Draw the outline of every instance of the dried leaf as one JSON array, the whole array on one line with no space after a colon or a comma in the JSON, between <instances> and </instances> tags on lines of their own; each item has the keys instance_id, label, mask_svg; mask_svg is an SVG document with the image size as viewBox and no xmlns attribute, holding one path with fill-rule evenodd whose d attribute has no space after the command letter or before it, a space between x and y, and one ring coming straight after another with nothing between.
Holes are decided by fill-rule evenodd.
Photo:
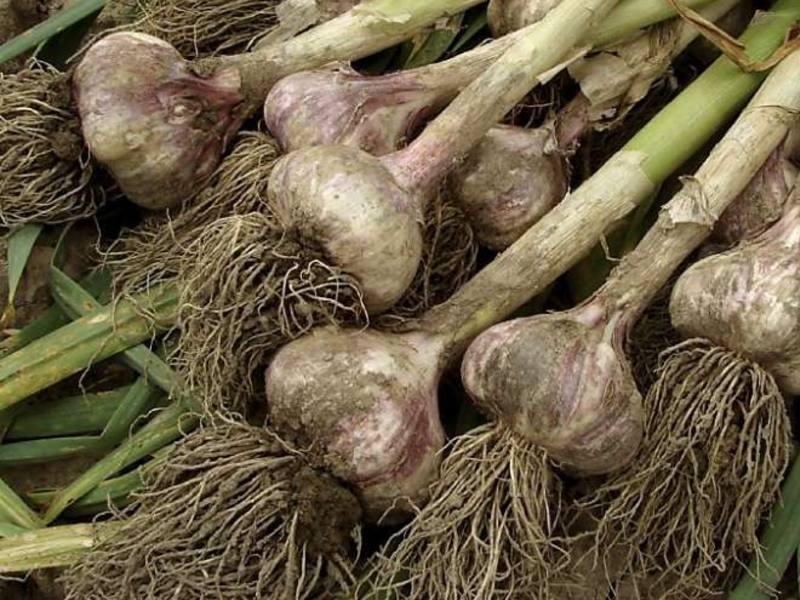
<instances>
[{"instance_id":1,"label":"dried leaf","mask_svg":"<svg viewBox=\"0 0 800 600\"><path fill-rule=\"evenodd\" d=\"M698 29L702 35L718 48L726 57L737 65L742 70L746 72L760 72L770 70L789 55L800 48L800 37L788 41L780 47L768 58L762 61L755 61L747 55L744 45L714 24L692 9L683 5L677 0L667 0L679 16Z\"/></svg>"}]
</instances>

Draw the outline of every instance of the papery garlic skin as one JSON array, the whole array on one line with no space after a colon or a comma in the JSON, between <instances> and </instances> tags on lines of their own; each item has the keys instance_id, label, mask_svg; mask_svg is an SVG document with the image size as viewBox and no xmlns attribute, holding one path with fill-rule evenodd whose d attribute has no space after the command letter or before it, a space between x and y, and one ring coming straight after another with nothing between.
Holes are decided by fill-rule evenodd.
<instances>
[{"instance_id":1,"label":"papery garlic skin","mask_svg":"<svg viewBox=\"0 0 800 600\"><path fill-rule=\"evenodd\" d=\"M340 144L357 147L375 156L389 154L411 138L430 116L444 104L442 90L427 86L417 80L413 72L401 72L380 76L366 77L349 68L341 67L334 69L301 72L284 78L275 85L265 102L264 115L267 126L284 151L291 151L310 146L329 144Z\"/></svg>"},{"instance_id":2,"label":"papery garlic skin","mask_svg":"<svg viewBox=\"0 0 800 600\"><path fill-rule=\"evenodd\" d=\"M642 439L644 422L642 401L619 341L621 336L613 323L606 323L600 312L590 305L570 312L515 320L495 326L477 338L466 353L462 366L462 379L468 392L480 406L523 438L547 450L548 454L567 469L583 475L604 474L622 468L632 460Z\"/></svg>"},{"instance_id":3,"label":"papery garlic skin","mask_svg":"<svg viewBox=\"0 0 800 600\"><path fill-rule=\"evenodd\" d=\"M568 190L568 170L566 162L555 141L553 134L548 128L530 129L506 126L498 126L489 131L480 143L450 176L450 189L454 199L465 213L480 242L491 249L502 250L510 246L564 197Z\"/></svg>"},{"instance_id":4,"label":"papery garlic skin","mask_svg":"<svg viewBox=\"0 0 800 600\"><path fill-rule=\"evenodd\" d=\"M421 334L394 335L371 331L341 331L326 327L285 346L275 357L266 375L267 393L272 422L283 435L292 435L301 447L308 447L318 458L326 470L353 487L361 501L368 519L373 522L405 519L413 506L426 502L429 484L438 476L439 456L445 437L438 415L437 392L439 377L438 355L440 347Z\"/></svg>"},{"instance_id":5,"label":"papery garlic skin","mask_svg":"<svg viewBox=\"0 0 800 600\"><path fill-rule=\"evenodd\" d=\"M760 364L774 375L782 389L789 394L800 394L800 207L792 206L780 221L759 237L726 252L703 259L688 269L677 282L671 297L670 310L673 324L684 337L704 337L723 347L737 351Z\"/></svg>"},{"instance_id":6,"label":"papery garlic skin","mask_svg":"<svg viewBox=\"0 0 800 600\"><path fill-rule=\"evenodd\" d=\"M288 154L276 164L270 177L269 198L283 224L296 240L321 253L329 264L356 278L361 287L365 306L371 314L381 313L396 303L411 283L418 267L422 250L421 218L419 204L414 196L398 185L391 171L378 159L358 149L341 146L316 146Z\"/></svg>"},{"instance_id":7,"label":"papery garlic skin","mask_svg":"<svg viewBox=\"0 0 800 600\"><path fill-rule=\"evenodd\" d=\"M242 119L235 109L242 103L240 74L236 68L222 69L210 76L199 76L173 47L158 38L144 34L124 32L112 34L95 43L87 52L76 69L73 82L84 138L93 156L111 172L122 190L134 202L148 209L162 209L177 205L201 189L215 168L230 136L238 129Z\"/></svg>"}]
</instances>

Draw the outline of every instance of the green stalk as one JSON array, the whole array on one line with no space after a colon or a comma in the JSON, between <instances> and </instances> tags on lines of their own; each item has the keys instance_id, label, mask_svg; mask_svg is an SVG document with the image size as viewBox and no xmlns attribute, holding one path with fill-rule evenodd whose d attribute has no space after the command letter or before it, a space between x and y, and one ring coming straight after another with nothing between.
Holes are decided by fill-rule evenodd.
<instances>
[{"instance_id":1,"label":"green stalk","mask_svg":"<svg viewBox=\"0 0 800 600\"><path fill-rule=\"evenodd\" d=\"M144 378L140 378L125 394L117 404L99 436L60 437L32 440L0 445L0 466L11 466L46 462L113 448L125 440L136 420L150 409L161 394L161 390L147 383Z\"/></svg>"},{"instance_id":2,"label":"green stalk","mask_svg":"<svg viewBox=\"0 0 800 600\"><path fill-rule=\"evenodd\" d=\"M114 447L129 435L132 427L137 419L144 414L155 404L156 400L162 393L160 389L148 383L144 377L140 377L129 390L106 425L99 438L103 446L107 448Z\"/></svg>"},{"instance_id":3,"label":"green stalk","mask_svg":"<svg viewBox=\"0 0 800 600\"><path fill-rule=\"evenodd\" d=\"M16 493L16 492L0 478L0 516L2 520L27 529L36 529L44 525L39 518L30 508Z\"/></svg>"},{"instance_id":4,"label":"green stalk","mask_svg":"<svg viewBox=\"0 0 800 600\"><path fill-rule=\"evenodd\" d=\"M641 152L644 157L641 167L652 182L661 183L674 172L690 157L702 148L704 144L721 126L730 121L737 115L767 76L769 72L751 73L743 72L729 60L723 56L704 72L700 79L690 86L657 115L624 147L622 151ZM770 10L757 18L740 39L750 57L756 60L765 60L780 46L789 30L800 17L800 4L795 0L778 0ZM713 102L709 101L709 90L714 90Z\"/></svg>"},{"instance_id":5,"label":"green stalk","mask_svg":"<svg viewBox=\"0 0 800 600\"><path fill-rule=\"evenodd\" d=\"M695 153L741 109L767 74L744 73L726 58L721 58L647 124L626 146L531 228L517 241L449 299L420 318L420 329L441 334L447 357L457 358L480 333L505 318L565 273L590 251L613 225L619 222L654 193L657 187ZM781 46L790 30L800 18L800 3L795 0L778 0L772 9L753 21L742 39L750 56L757 59L764 58Z\"/></svg>"},{"instance_id":6,"label":"green stalk","mask_svg":"<svg viewBox=\"0 0 800 600\"><path fill-rule=\"evenodd\" d=\"M619 4L594 32L591 36L592 45L597 47L621 40L643 28L675 16L675 12L669 3L665 0L621 0ZM714 0L681 0L681 4L687 7L699 8L710 3Z\"/></svg>"},{"instance_id":7,"label":"green stalk","mask_svg":"<svg viewBox=\"0 0 800 600\"><path fill-rule=\"evenodd\" d=\"M710 137L739 113L753 93L767 76L769 72L745 73L724 56L708 68L698 81L691 85L648 123L621 151L642 152L647 157L641 166L652 182L660 184L680 167L686 160L699 151ZM767 59L783 41L787 30L798 19L796 3L779 0L769 12L761 15L739 40L745 44L748 56L756 60ZM605 278L611 266L607 260L604 247L595 247L589 255L575 267L568 277L575 301L580 302L589 296ZM626 232L622 229L611 233L608 239L612 254L618 254ZM709 101L708 89L715 90L713 102ZM661 143L664 151L652 152Z\"/></svg>"},{"instance_id":8,"label":"green stalk","mask_svg":"<svg viewBox=\"0 0 800 600\"><path fill-rule=\"evenodd\" d=\"M32 464L37 464L69 458L78 455L101 451L106 447L99 436L76 436L67 437L33 440L0 445L0 467L11 467Z\"/></svg>"},{"instance_id":9,"label":"green stalk","mask_svg":"<svg viewBox=\"0 0 800 600\"><path fill-rule=\"evenodd\" d=\"M143 484L143 479L141 469L137 469L123 475L104 481L93 490L85 495L77 501L68 509L63 512L67 516L74 516L78 514L85 514L89 511L93 511L99 508L101 512L107 510L109 502L120 508L120 501L124 501L130 494L139 490ZM37 506L46 508L58 492L54 490L32 492L26 496Z\"/></svg>"},{"instance_id":10,"label":"green stalk","mask_svg":"<svg viewBox=\"0 0 800 600\"><path fill-rule=\"evenodd\" d=\"M106 0L78 0L66 8L53 15L46 20L29 29L23 33L0 45L0 64L13 59L22 54L37 47L38 45L101 9L106 4Z\"/></svg>"},{"instance_id":11,"label":"green stalk","mask_svg":"<svg viewBox=\"0 0 800 600\"><path fill-rule=\"evenodd\" d=\"M0 522L0 538L6 538L19 535L27 532L30 530L8 523Z\"/></svg>"},{"instance_id":12,"label":"green stalk","mask_svg":"<svg viewBox=\"0 0 800 600\"><path fill-rule=\"evenodd\" d=\"M159 467L171 450L171 445L154 452L154 459L123 475L105 480L94 489L72 504L63 514L67 516L82 516L100 513L108 510L109 502L119 508L131 501L131 495L141 489L144 483L144 478L147 473ZM50 504L58 492L57 490L41 490L27 494L28 499L36 506L45 507Z\"/></svg>"},{"instance_id":13,"label":"green stalk","mask_svg":"<svg viewBox=\"0 0 800 600\"><path fill-rule=\"evenodd\" d=\"M105 427L131 386L126 386L113 391L94 393L60 399L42 404L38 404L25 408L13 421L8 429L5 439L10 441L43 438L60 437L101 432Z\"/></svg>"},{"instance_id":14,"label":"green stalk","mask_svg":"<svg viewBox=\"0 0 800 600\"><path fill-rule=\"evenodd\" d=\"M92 294L54 265L50 269L52 292L57 303L68 316L74 319L85 317L103 308L101 303L96 300ZM122 362L136 371L145 379L154 383L168 393L172 392L176 385L176 381L174 373L157 355L144 345L138 345L124 351L120 358Z\"/></svg>"},{"instance_id":15,"label":"green stalk","mask_svg":"<svg viewBox=\"0 0 800 600\"><path fill-rule=\"evenodd\" d=\"M0 445L5 441L9 429L19 413L25 408L25 403L21 403L7 409L0 411Z\"/></svg>"},{"instance_id":16,"label":"green stalk","mask_svg":"<svg viewBox=\"0 0 800 600\"><path fill-rule=\"evenodd\" d=\"M36 242L43 230L43 226L39 224L29 224L8 234L6 238L7 242L7 259L6 263L7 271L8 294L5 308L0 316L0 327L6 328L14 322L16 313L15 300L17 290L25 271Z\"/></svg>"},{"instance_id":17,"label":"green stalk","mask_svg":"<svg viewBox=\"0 0 800 600\"><path fill-rule=\"evenodd\" d=\"M4 409L70 376L86 369L92 364L119 353L153 337L156 332L150 322L141 316L134 301L123 300L115 304L100 308L44 337L37 340L15 353L0 360L0 409ZM177 294L173 288L164 286L157 288L138 299L140 306L144 306L160 321L168 322L173 319L177 303Z\"/></svg>"},{"instance_id":18,"label":"green stalk","mask_svg":"<svg viewBox=\"0 0 800 600\"><path fill-rule=\"evenodd\" d=\"M178 401L161 412L150 422L132 436L123 444L93 466L80 477L55 495L43 518L45 523L50 523L55 519L68 507L96 488L101 483L124 469L176 440L195 427L199 421L199 417L187 403Z\"/></svg>"},{"instance_id":19,"label":"green stalk","mask_svg":"<svg viewBox=\"0 0 800 600\"><path fill-rule=\"evenodd\" d=\"M69 486L57 493L45 516L45 522L49 523L66 509L113 475L155 451L159 450L196 426L199 421L197 403L185 398L179 398L118 448L95 465ZM94 315L98 309L98 303L94 298L57 268L52 267L55 295L66 311L77 315L89 312ZM125 354L133 367L152 379L164 389L174 393L180 390L179 378L157 355L146 348L141 347L138 355Z\"/></svg>"},{"instance_id":20,"label":"green stalk","mask_svg":"<svg viewBox=\"0 0 800 600\"><path fill-rule=\"evenodd\" d=\"M800 459L797 459L782 488L782 500L775 510L762 536L761 544L763 553L761 560L756 560L750 565L748 572L729 596L729 600L769 600L775 596L768 591L776 588L794 555L800 546Z\"/></svg>"},{"instance_id":21,"label":"green stalk","mask_svg":"<svg viewBox=\"0 0 800 600\"><path fill-rule=\"evenodd\" d=\"M21 329L1 342L0 343L0 359L24 347L34 341L46 335L71 322L70 318L57 306L53 306ZM87 276L81 283L92 296L101 298L106 303L110 298L110 274L105 271L96 271Z\"/></svg>"},{"instance_id":22,"label":"green stalk","mask_svg":"<svg viewBox=\"0 0 800 600\"><path fill-rule=\"evenodd\" d=\"M38 569L70 566L86 554L95 546L115 533L120 524L107 523L100 525L85 524L45 528L0 540L0 573L21 573Z\"/></svg>"}]
</instances>

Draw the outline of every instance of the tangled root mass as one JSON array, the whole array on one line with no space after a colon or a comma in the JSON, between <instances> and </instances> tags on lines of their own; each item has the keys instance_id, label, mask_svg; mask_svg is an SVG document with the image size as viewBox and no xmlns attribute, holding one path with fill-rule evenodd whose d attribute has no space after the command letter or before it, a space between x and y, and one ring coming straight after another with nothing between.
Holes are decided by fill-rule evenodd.
<instances>
[{"instance_id":1,"label":"tangled root mass","mask_svg":"<svg viewBox=\"0 0 800 600\"><path fill-rule=\"evenodd\" d=\"M94 166L83 143L78 120L71 101L68 76L42 64L33 64L16 74L0 75L0 224L11 229L32 222L54 224L75 220L93 215L106 198L106 192L93 176Z\"/></svg>"},{"instance_id":2,"label":"tangled root mass","mask_svg":"<svg viewBox=\"0 0 800 600\"><path fill-rule=\"evenodd\" d=\"M555 537L559 492L549 468L545 453L519 441L498 426L490 424L457 438L452 444L441 468L440 478L432 487L432 498L412 522L390 540L384 553L378 557L361 586L365 598L434 598L442 600L475 600L533 598L551 598L549 586L554 576L567 562L566 552Z\"/></svg>"},{"instance_id":3,"label":"tangled root mass","mask_svg":"<svg viewBox=\"0 0 800 600\"><path fill-rule=\"evenodd\" d=\"M272 218L262 212L220 219L206 228L186 251L177 282L181 295L178 322L181 333L176 356L191 386L203 391L204 397L220 397L227 407L246 414L248 400L254 397L261 374L271 353L285 343L308 332L318 324L365 323L367 318L358 283L346 274L327 264L323 256L315 256Z\"/></svg>"},{"instance_id":4,"label":"tangled root mass","mask_svg":"<svg viewBox=\"0 0 800 600\"><path fill-rule=\"evenodd\" d=\"M279 345L305 332L316 323L366 323L366 317L357 283L331 266L285 231L267 204L267 181L280 152L270 136L259 132L241 132L232 151L215 174L211 185L175 215L155 215L134 229L126 231L104 254L105 262L114 275L115 294L129 297L162 283L176 281L185 289L181 324L185 340L178 357L188 372L190 383L201 387L210 397L227 398L229 406L242 409L243 398L254 395L253 373L264 366L264 357ZM477 243L466 220L456 206L440 196L428 209L422 264L411 287L395 308L381 318L381 324L389 327L401 324L446 299L473 275L476 269ZM230 398L233 390L241 393L239 398Z\"/></svg>"},{"instance_id":5,"label":"tangled root mass","mask_svg":"<svg viewBox=\"0 0 800 600\"><path fill-rule=\"evenodd\" d=\"M138 0L138 7L141 17L135 28L168 41L185 57L189 58L238 53L246 51L277 24L276 6L280 4L280 0L180 0Z\"/></svg>"},{"instance_id":6,"label":"tangled root mass","mask_svg":"<svg viewBox=\"0 0 800 600\"><path fill-rule=\"evenodd\" d=\"M355 497L328 478L308 468L303 458L285 447L276 437L264 430L225 420L189 435L180 443L124 516L128 517L119 532L96 548L65 574L68 600L153 600L296 599L330 597L353 584L352 565L358 554L357 534L361 510Z\"/></svg>"},{"instance_id":7,"label":"tangled root mass","mask_svg":"<svg viewBox=\"0 0 800 600\"><path fill-rule=\"evenodd\" d=\"M270 136L254 131L239 133L230 153L217 169L208 186L195 198L188 202L174 215L167 212L153 215L135 228L124 231L115 243L104 252L104 262L113 274L115 294L122 296L133 296L155 285L172 281L177 276L185 250L194 242L205 227L226 216L246 214L264 209L267 201L267 182L273 165L280 155L280 150Z\"/></svg>"},{"instance_id":8,"label":"tangled root mass","mask_svg":"<svg viewBox=\"0 0 800 600\"><path fill-rule=\"evenodd\" d=\"M424 227L423 250L420 266L410 287L394 307L379 319L377 325L390 329L422 314L430 308L445 301L467 282L477 271L478 242L466 217L459 207L444 194L440 194L427 208Z\"/></svg>"},{"instance_id":9,"label":"tangled root mass","mask_svg":"<svg viewBox=\"0 0 800 600\"><path fill-rule=\"evenodd\" d=\"M751 556L759 552L758 530L778 495L779 487L790 459L791 430L784 400L773 378L755 363L704 340L691 340L673 347L665 355L659 378L646 397L647 435L636 461L604 484L586 502L587 506L605 510L597 531L597 551L602 557L606 548L627 548L627 573L620 574L642 579L660 573L659 584L673 586L668 592L701 597L709 590L720 589L736 577Z\"/></svg>"}]
</instances>

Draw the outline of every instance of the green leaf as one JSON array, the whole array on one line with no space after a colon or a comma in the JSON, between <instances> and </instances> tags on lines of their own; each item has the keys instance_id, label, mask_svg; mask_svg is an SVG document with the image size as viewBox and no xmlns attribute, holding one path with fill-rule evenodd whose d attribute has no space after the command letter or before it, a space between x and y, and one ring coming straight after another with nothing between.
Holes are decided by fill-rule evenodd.
<instances>
[{"instance_id":1,"label":"green leaf","mask_svg":"<svg viewBox=\"0 0 800 600\"><path fill-rule=\"evenodd\" d=\"M107 0L77 0L68 7L51 16L46 20L23 33L0 45L0 64L13 59L38 46L43 42L103 8Z\"/></svg>"},{"instance_id":2,"label":"green leaf","mask_svg":"<svg viewBox=\"0 0 800 600\"><path fill-rule=\"evenodd\" d=\"M159 286L136 299L119 301L95 311L41 338L12 354L0 359L0 408L7 408L68 377L84 370L89 366L140 344L152 338L161 326L174 321L177 304L177 292L169 286ZM148 310L158 323L155 328L152 321L141 316L141 310Z\"/></svg>"},{"instance_id":3,"label":"green leaf","mask_svg":"<svg viewBox=\"0 0 800 600\"><path fill-rule=\"evenodd\" d=\"M0 319L0 325L4 328L9 327L14 320L15 312L15 296L27 264L36 241L43 230L43 225L31 224L11 233L8 238L7 256L8 280L8 295L6 307Z\"/></svg>"},{"instance_id":4,"label":"green leaf","mask_svg":"<svg viewBox=\"0 0 800 600\"><path fill-rule=\"evenodd\" d=\"M79 455L100 451L107 447L99 436L76 436L72 437L41 439L9 443L0 445L0 467L10 467L31 464L39 464L68 458Z\"/></svg>"},{"instance_id":5,"label":"green leaf","mask_svg":"<svg viewBox=\"0 0 800 600\"><path fill-rule=\"evenodd\" d=\"M16 352L34 341L51 333L63 326L69 324L71 320L58 305L54 305L37 318L12 335L0 342L0 358ZM99 270L90 274L81 281L82 286L93 296L98 298L104 304L110 301L111 276L107 271Z\"/></svg>"},{"instance_id":6,"label":"green leaf","mask_svg":"<svg viewBox=\"0 0 800 600\"><path fill-rule=\"evenodd\" d=\"M13 420L8 429L5 439L9 441L15 441L76 435L99 434L105 427L130 389L129 385L116 390L86 394L58 399L30 406L19 404L11 408L21 407L22 411Z\"/></svg>"},{"instance_id":7,"label":"green leaf","mask_svg":"<svg viewBox=\"0 0 800 600\"><path fill-rule=\"evenodd\" d=\"M480 9L469 13L467 20L467 24L463 31L451 47L451 53L457 53L476 37L482 30L488 26L488 21L486 12L484 8L480 6Z\"/></svg>"},{"instance_id":8,"label":"green leaf","mask_svg":"<svg viewBox=\"0 0 800 600\"><path fill-rule=\"evenodd\" d=\"M129 466L152 454L178 439L187 432L192 430L199 422L199 416L191 410L189 403L177 401L162 411L150 422L128 439L119 447L102 459L69 485L55 494L44 516L45 523L50 523L55 519L67 508L79 500L103 482Z\"/></svg>"},{"instance_id":9,"label":"green leaf","mask_svg":"<svg viewBox=\"0 0 800 600\"><path fill-rule=\"evenodd\" d=\"M120 509L129 502L131 494L140 490L144 484L144 477L162 465L166 458L175 446L171 445L153 453L152 459L133 470L119 476L105 480L62 513L67 516L77 516L92 515L102 512L106 512L110 503ZM33 491L27 494L28 499L35 505L41 508L46 508L59 491L51 489Z\"/></svg>"},{"instance_id":10,"label":"green leaf","mask_svg":"<svg viewBox=\"0 0 800 600\"><path fill-rule=\"evenodd\" d=\"M0 516L3 520L27 529L35 529L42 526L41 520L10 486L9 486L0 478Z\"/></svg>"},{"instance_id":11,"label":"green leaf","mask_svg":"<svg viewBox=\"0 0 800 600\"><path fill-rule=\"evenodd\" d=\"M60 242L56 249L51 267L51 276L53 295L59 305L70 317L77 319L101 309L102 305L77 283L55 266L56 260L60 255ZM163 360L143 344L126 350L120 357L125 364L135 370L148 380L161 387L170 394L179 386L176 374Z\"/></svg>"},{"instance_id":12,"label":"green leaf","mask_svg":"<svg viewBox=\"0 0 800 600\"><path fill-rule=\"evenodd\" d=\"M445 53L459 34L461 25L464 17L464 13L460 13L448 19L446 26L431 32L423 39L416 46L404 64L404 68L408 69L420 67L435 62L441 58Z\"/></svg>"},{"instance_id":13,"label":"green leaf","mask_svg":"<svg viewBox=\"0 0 800 600\"><path fill-rule=\"evenodd\" d=\"M126 438L130 433L132 427L139 417L145 414L155 405L156 401L162 394L160 389L148 383L146 377L140 377L133 385L120 403L104 429L100 437L106 447L114 447Z\"/></svg>"},{"instance_id":14,"label":"green leaf","mask_svg":"<svg viewBox=\"0 0 800 600\"><path fill-rule=\"evenodd\" d=\"M0 522L0 538L7 538L26 533L29 530L9 523Z\"/></svg>"}]
</instances>

